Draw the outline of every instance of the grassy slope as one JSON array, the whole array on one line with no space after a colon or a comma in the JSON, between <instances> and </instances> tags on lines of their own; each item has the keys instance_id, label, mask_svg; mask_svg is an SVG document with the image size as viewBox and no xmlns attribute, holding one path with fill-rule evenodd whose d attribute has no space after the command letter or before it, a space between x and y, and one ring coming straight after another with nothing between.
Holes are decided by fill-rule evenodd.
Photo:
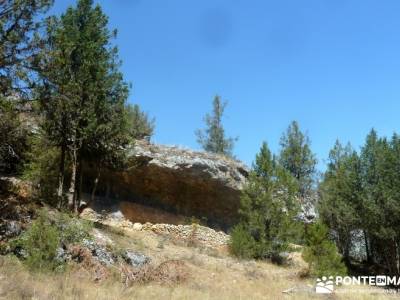
<instances>
[{"instance_id":1,"label":"grassy slope","mask_svg":"<svg viewBox=\"0 0 400 300\"><path fill-rule=\"evenodd\" d=\"M226 253L198 247L189 247L178 241L169 240L150 232L128 232L124 233L113 230L103 230L113 241L115 250L126 247L140 251L152 257L152 263L157 264L169 259L174 259L184 261L188 267L189 275L187 281L175 286L152 283L144 285L136 284L130 287L125 287L121 282L119 275L115 275L101 283L91 282L84 270L71 267L66 273L55 275L51 274L30 274L17 260L7 257L0 257L0 299L191 299L324 299L328 298L308 292L296 292L288 295L282 292L292 287L311 288L313 281L299 279L298 274L300 267L279 267L266 262L239 261L231 257ZM374 294L372 290L364 288L365 293L348 293L335 295L332 299L385 299L389 297L382 294Z\"/></svg>"}]
</instances>

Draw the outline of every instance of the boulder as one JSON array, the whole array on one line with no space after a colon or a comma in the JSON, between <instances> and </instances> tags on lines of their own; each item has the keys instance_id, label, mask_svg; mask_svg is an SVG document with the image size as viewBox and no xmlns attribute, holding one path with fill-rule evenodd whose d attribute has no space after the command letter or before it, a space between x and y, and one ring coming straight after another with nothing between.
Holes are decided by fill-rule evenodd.
<instances>
[{"instance_id":1,"label":"boulder","mask_svg":"<svg viewBox=\"0 0 400 300\"><path fill-rule=\"evenodd\" d=\"M130 265L134 267L141 267L151 261L150 257L132 250L125 250L122 255L122 258Z\"/></svg>"},{"instance_id":2,"label":"boulder","mask_svg":"<svg viewBox=\"0 0 400 300\"><path fill-rule=\"evenodd\" d=\"M219 155L203 152L184 149L174 146L157 145L142 141L137 141L130 154L130 160L129 167L122 171L105 172L100 181L98 191L101 198L112 199L112 203L119 203L115 200L135 202L144 205L158 208L171 213L181 215L189 218L193 216L212 226L218 226L225 229L237 221L237 212L239 207L241 191L245 184L249 171L248 167L239 161ZM88 169L87 186L90 186L94 176ZM133 222L143 222L143 220L135 220L135 216L127 217Z\"/></svg>"},{"instance_id":3,"label":"boulder","mask_svg":"<svg viewBox=\"0 0 400 300\"><path fill-rule=\"evenodd\" d=\"M81 244L89 250L90 250L92 255L101 263L107 266L113 265L115 262L113 255L103 246L96 242L91 240L86 239L85 238Z\"/></svg>"}]
</instances>

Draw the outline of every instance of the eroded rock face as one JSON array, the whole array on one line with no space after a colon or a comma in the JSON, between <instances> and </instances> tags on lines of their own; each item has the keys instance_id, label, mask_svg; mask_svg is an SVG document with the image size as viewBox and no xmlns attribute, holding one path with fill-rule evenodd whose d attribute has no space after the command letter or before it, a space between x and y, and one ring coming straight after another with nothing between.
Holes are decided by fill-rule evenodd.
<instances>
[{"instance_id":1,"label":"eroded rock face","mask_svg":"<svg viewBox=\"0 0 400 300\"><path fill-rule=\"evenodd\" d=\"M122 172L110 172L103 177L103 194L107 194L109 198L118 199L122 201L131 201L159 208L188 217L195 217L212 225L218 225L225 228L233 224L237 219L237 215L240 199L240 192L244 185L249 171L245 165L237 161L218 155L202 152L198 152L177 147L149 144L145 142L137 142L131 154L132 161L131 167Z\"/></svg>"}]
</instances>

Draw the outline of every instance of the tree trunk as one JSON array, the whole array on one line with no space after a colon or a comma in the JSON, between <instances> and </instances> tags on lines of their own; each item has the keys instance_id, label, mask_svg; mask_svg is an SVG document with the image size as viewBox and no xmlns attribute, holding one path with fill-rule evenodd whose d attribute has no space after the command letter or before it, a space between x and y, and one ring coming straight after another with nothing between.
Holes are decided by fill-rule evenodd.
<instances>
[{"instance_id":1,"label":"tree trunk","mask_svg":"<svg viewBox=\"0 0 400 300\"><path fill-rule=\"evenodd\" d=\"M82 157L78 151L77 158L77 174L78 183L75 187L75 193L74 212L77 213L78 213L80 205L82 188L82 181L83 177L82 170Z\"/></svg>"},{"instance_id":2,"label":"tree trunk","mask_svg":"<svg viewBox=\"0 0 400 300\"><path fill-rule=\"evenodd\" d=\"M108 201L110 199L110 195L111 189L109 181L107 181L106 184L106 193L105 197Z\"/></svg>"},{"instance_id":3,"label":"tree trunk","mask_svg":"<svg viewBox=\"0 0 400 300\"><path fill-rule=\"evenodd\" d=\"M96 177L94 181L91 196L89 202L87 204L88 207L94 202L95 198L95 196L97 188L101 173L101 167L97 168L97 172Z\"/></svg>"},{"instance_id":4,"label":"tree trunk","mask_svg":"<svg viewBox=\"0 0 400 300\"><path fill-rule=\"evenodd\" d=\"M61 147L61 152L59 169L58 184L58 188L57 195L59 199L58 207L61 208L63 204L64 188L64 183L65 163L65 158L66 148L64 144Z\"/></svg>"},{"instance_id":5,"label":"tree trunk","mask_svg":"<svg viewBox=\"0 0 400 300\"><path fill-rule=\"evenodd\" d=\"M68 206L72 211L75 207L76 189L75 190L76 183L77 163L77 152L75 148L74 148L72 152L72 168L70 184L68 196Z\"/></svg>"}]
</instances>

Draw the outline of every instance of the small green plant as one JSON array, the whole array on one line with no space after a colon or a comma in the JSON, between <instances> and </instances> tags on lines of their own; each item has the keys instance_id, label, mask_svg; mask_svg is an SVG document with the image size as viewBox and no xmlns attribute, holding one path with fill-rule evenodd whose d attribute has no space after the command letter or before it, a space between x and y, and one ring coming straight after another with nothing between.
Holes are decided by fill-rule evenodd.
<instances>
[{"instance_id":1,"label":"small green plant","mask_svg":"<svg viewBox=\"0 0 400 300\"><path fill-rule=\"evenodd\" d=\"M244 226L240 224L232 229L231 234L230 245L230 250L232 254L238 257L247 259L255 257L258 251L256 242L254 239L244 227Z\"/></svg>"},{"instance_id":2,"label":"small green plant","mask_svg":"<svg viewBox=\"0 0 400 300\"><path fill-rule=\"evenodd\" d=\"M19 243L26 253L26 265L33 270L43 271L48 270L53 270L60 265L60 262L56 260L57 250L60 244L60 234L57 228L50 223L46 214L43 210L39 212L38 218L34 221L30 228L23 234L19 240Z\"/></svg>"},{"instance_id":3,"label":"small green plant","mask_svg":"<svg viewBox=\"0 0 400 300\"><path fill-rule=\"evenodd\" d=\"M310 274L317 277L326 276L332 276L345 275L347 271L340 255L339 254L335 245L328 237L328 228L322 223L318 222L318 223L313 224L308 228L306 236L306 246L303 251L302 255L305 261L309 264L310 270Z\"/></svg>"},{"instance_id":4,"label":"small green plant","mask_svg":"<svg viewBox=\"0 0 400 300\"><path fill-rule=\"evenodd\" d=\"M79 219L72 217L64 213L59 215L56 219L55 224L57 228L60 232L60 236L61 242L65 245L71 244L78 243L82 242L82 240L87 239L91 239L90 231L91 231L93 227L93 223L89 221Z\"/></svg>"},{"instance_id":5,"label":"small green plant","mask_svg":"<svg viewBox=\"0 0 400 300\"><path fill-rule=\"evenodd\" d=\"M194 224L203 226L207 226L207 218L205 217L201 217L201 219L194 216L189 217L185 218L185 225L194 225Z\"/></svg>"},{"instance_id":6,"label":"small green plant","mask_svg":"<svg viewBox=\"0 0 400 300\"><path fill-rule=\"evenodd\" d=\"M32 223L31 227L18 238L12 241L9 246L13 249L21 249L20 253L26 264L31 270L40 271L47 271L62 270L65 262L57 257L57 252L61 247L82 242L83 240L92 238L90 232L92 228L92 223L87 221L78 219L62 213L57 213L50 215L43 209L39 211L37 219Z\"/></svg>"}]
</instances>

